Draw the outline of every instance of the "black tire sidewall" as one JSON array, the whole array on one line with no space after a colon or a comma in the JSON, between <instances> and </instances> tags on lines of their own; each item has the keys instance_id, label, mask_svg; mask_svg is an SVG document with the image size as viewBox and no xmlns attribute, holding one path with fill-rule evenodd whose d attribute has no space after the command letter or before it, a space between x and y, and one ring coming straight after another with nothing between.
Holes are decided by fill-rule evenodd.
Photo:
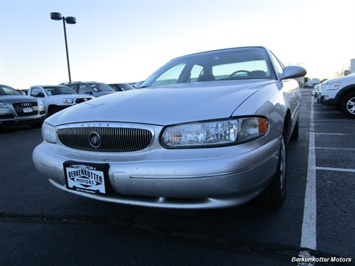
<instances>
[{"instance_id":1,"label":"black tire sidewall","mask_svg":"<svg viewBox=\"0 0 355 266\"><path fill-rule=\"evenodd\" d=\"M349 112L349 111L347 107L347 103L348 103L350 99L354 98L354 102L355 100L355 93L352 93L348 95L343 98L340 103L340 111L346 116L350 118L355 118L355 113L353 113Z\"/></svg>"}]
</instances>

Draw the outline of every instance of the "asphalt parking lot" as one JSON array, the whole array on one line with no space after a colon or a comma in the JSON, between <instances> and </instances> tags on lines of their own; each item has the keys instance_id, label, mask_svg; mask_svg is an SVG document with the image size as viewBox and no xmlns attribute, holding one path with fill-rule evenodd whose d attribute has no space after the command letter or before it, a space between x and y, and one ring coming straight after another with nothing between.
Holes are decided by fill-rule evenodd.
<instances>
[{"instance_id":1,"label":"asphalt parking lot","mask_svg":"<svg viewBox=\"0 0 355 266\"><path fill-rule=\"evenodd\" d=\"M355 248L355 244L353 238L355 227L353 221L355 217L355 200L354 196L355 188L355 161L354 157L355 147L355 120L345 118L341 113L330 106L325 106L318 104L313 100L310 105L310 120L308 162L308 167L305 197L305 217L303 223L303 229L304 231L301 244L310 248L326 250L330 252L338 246L344 246L344 243L349 243L348 254L354 256ZM333 220L333 224L328 222Z\"/></svg>"}]
</instances>

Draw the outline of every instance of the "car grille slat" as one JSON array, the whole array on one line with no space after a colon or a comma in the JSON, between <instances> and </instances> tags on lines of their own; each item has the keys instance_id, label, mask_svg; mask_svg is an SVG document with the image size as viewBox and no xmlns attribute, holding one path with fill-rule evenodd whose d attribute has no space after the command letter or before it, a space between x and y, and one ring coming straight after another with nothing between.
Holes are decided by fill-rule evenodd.
<instances>
[{"instance_id":1,"label":"car grille slat","mask_svg":"<svg viewBox=\"0 0 355 266\"><path fill-rule=\"evenodd\" d=\"M105 127L70 127L68 128L62 128L58 129L58 137L61 143L66 146L75 149L87 151L102 152L131 152L143 150L149 146L152 140L153 133L148 129L117 127L119 128ZM91 136L99 136L99 144L96 145L90 144L90 140Z\"/></svg>"}]
</instances>

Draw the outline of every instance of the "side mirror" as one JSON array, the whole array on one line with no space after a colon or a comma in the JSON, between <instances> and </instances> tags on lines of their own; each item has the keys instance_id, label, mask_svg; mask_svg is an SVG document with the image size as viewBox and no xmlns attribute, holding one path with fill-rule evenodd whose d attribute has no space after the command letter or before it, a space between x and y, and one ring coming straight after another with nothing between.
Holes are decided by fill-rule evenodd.
<instances>
[{"instance_id":1,"label":"side mirror","mask_svg":"<svg viewBox=\"0 0 355 266\"><path fill-rule=\"evenodd\" d=\"M45 97L43 92L39 92L36 96L36 97L43 98Z\"/></svg>"},{"instance_id":2,"label":"side mirror","mask_svg":"<svg viewBox=\"0 0 355 266\"><path fill-rule=\"evenodd\" d=\"M297 66L286 66L285 68L284 66L283 72L280 76L281 80L284 79L293 78L297 78L305 76L307 73L307 72L303 67Z\"/></svg>"}]
</instances>

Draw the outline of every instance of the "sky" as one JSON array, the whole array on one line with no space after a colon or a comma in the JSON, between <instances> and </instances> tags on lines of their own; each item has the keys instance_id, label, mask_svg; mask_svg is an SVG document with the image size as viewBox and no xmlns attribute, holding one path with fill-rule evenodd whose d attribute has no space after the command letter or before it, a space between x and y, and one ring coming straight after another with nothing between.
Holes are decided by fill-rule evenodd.
<instances>
[{"instance_id":1,"label":"sky","mask_svg":"<svg viewBox=\"0 0 355 266\"><path fill-rule=\"evenodd\" d=\"M158 68L173 58L196 52L224 48L254 45L265 46L272 50L285 65L299 65L306 68L308 78L333 78L336 73L349 68L351 59L355 58L355 0L228 0L198 0L126 0L81 1L77 0L46 1L36 0L0 0L0 83L19 89L26 89L33 85L50 85L69 81L68 74L63 25L62 21L50 20L50 12L60 12L64 17L72 16L76 18L76 24L72 25L66 24L71 76L72 81L96 81L108 83L135 82L144 80Z\"/></svg>"}]
</instances>

